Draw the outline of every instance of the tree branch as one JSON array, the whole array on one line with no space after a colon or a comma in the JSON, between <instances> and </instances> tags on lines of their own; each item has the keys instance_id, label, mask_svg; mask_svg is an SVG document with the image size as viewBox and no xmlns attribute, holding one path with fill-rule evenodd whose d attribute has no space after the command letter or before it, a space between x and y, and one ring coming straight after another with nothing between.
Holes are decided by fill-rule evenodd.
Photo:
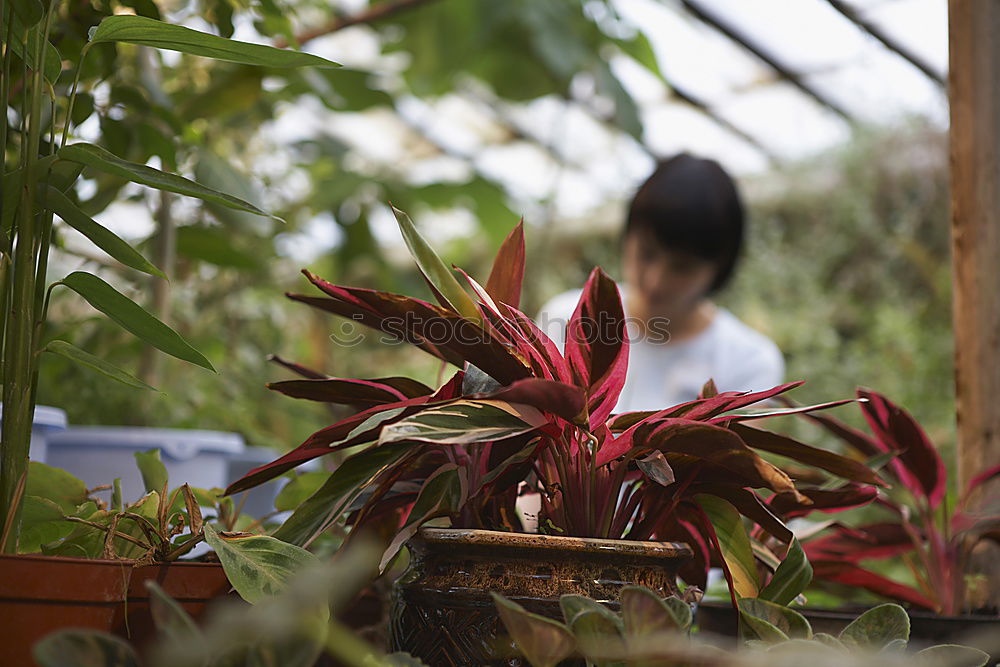
<instances>
[{"instance_id":1,"label":"tree branch","mask_svg":"<svg viewBox=\"0 0 1000 667\"><path fill-rule=\"evenodd\" d=\"M305 31L295 36L295 40L302 45L312 40L351 26L371 23L434 1L435 0L387 0L351 17L336 17L325 24ZM284 39L279 39L273 44L278 48L287 48L288 42Z\"/></svg>"}]
</instances>

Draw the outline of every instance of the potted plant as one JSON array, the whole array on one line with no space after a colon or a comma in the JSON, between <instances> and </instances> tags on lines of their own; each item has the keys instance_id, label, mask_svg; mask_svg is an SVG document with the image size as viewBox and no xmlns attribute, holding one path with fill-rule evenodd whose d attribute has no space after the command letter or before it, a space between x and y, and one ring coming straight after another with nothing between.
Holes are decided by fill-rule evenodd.
<instances>
[{"instance_id":1,"label":"potted plant","mask_svg":"<svg viewBox=\"0 0 1000 667\"><path fill-rule=\"evenodd\" d=\"M971 560L976 547L986 541L997 541L997 498L976 498L976 490L1000 474L1000 465L987 469L970 481L949 507L947 470L938 450L916 420L908 412L874 390L857 389L857 397L870 433L864 432L826 414L804 415L839 438L848 449L871 462L893 486L881 490L864 523L827 522L802 541L817 580L863 589L909 606L914 638L924 641L953 641L979 629L1000 627L1000 612L984 600L992 590L988 582L972 576ZM814 625L833 630L843 626L853 617L850 611L803 609ZM917 586L875 572L865 564L890 558L902 559ZM777 497L769 503L771 509L786 520L801 517L814 510L810 507L792 507ZM711 605L701 609L702 620L716 626ZM736 619L730 610L729 623Z\"/></svg>"},{"instance_id":2,"label":"potted plant","mask_svg":"<svg viewBox=\"0 0 1000 667\"><path fill-rule=\"evenodd\" d=\"M741 601L747 622L744 651L724 651L704 640L712 637L689 637L693 619L690 607L677 597L662 598L644 587L627 587L622 590L620 602L621 613L615 613L591 599L567 595L560 599L563 623L530 613L516 603L495 595L494 600L517 650L512 653L523 655L532 667L554 667L568 658L585 659L587 665L663 665L803 665L900 665L916 663L921 666L984 667L990 660L986 653L967 646L943 645L907 652L910 633L909 620L903 607L890 603L877 606L852 619L836 636L814 631L807 619L789 607L749 599Z\"/></svg>"},{"instance_id":3,"label":"potted plant","mask_svg":"<svg viewBox=\"0 0 1000 667\"><path fill-rule=\"evenodd\" d=\"M44 353L60 354L139 390L151 389L132 375L61 340L46 340L45 329L50 292L59 287L70 289L122 327L161 351L212 371L211 363L174 331L96 275L79 270L50 283L47 272L55 215L124 266L162 278L164 274L131 246L88 216L75 201L74 184L85 170L258 215L269 215L254 205L173 174L122 159L94 144L69 141L75 116L73 112L87 52L111 44L135 44L252 65L335 67L334 63L312 55L234 41L145 17L121 15L109 16L91 30L87 44L75 56L74 84L67 86L61 74L63 58L48 39L67 7L58 3L7 2L2 9L5 63L0 84L0 106L15 125L0 124L2 186L0 250L0 338L3 342L2 358L3 414L0 448L0 572L27 571L37 575L41 568L70 568L74 572L69 590L100 582L102 596L114 591L118 605L124 604L129 577L122 574L122 561L109 568L103 560L72 559L65 561L16 554L22 533L31 430L40 361ZM0 597L7 600L21 596L26 578L5 577ZM35 577L39 582L56 582L57 577Z\"/></svg>"},{"instance_id":4,"label":"potted plant","mask_svg":"<svg viewBox=\"0 0 1000 667\"><path fill-rule=\"evenodd\" d=\"M875 491L859 484L882 484L878 476L862 464L748 425L776 411L735 412L794 388L798 382L755 393L716 393L709 383L701 399L659 411L610 416L624 382L628 350L617 286L598 268L591 274L569 327L565 355L517 308L524 269L524 232L519 224L502 244L485 287L459 270L475 299L424 241L404 212L395 211L401 231L438 304L398 294L333 285L306 271L305 275L325 296L288 295L293 299L356 320L461 368L437 390L403 377L346 380L290 364L305 378L276 383L270 388L295 397L354 406L357 412L315 434L299 447L229 486L228 494L247 489L316 457L345 450L353 452L274 534L303 547L344 517L354 534L391 532L379 567L385 568L409 539L412 565L397 584L391 621L394 646L424 659L476 664L491 660L498 620L485 591L496 590L523 601L535 611L556 615L559 595L574 592L613 602L623 584L643 582L664 595L676 592L676 574L702 586L711 557L723 558L734 595L783 595L778 585L770 589L746 570L753 567L749 542L738 540L742 514L788 545L790 567L802 577L808 568L791 533L754 491L759 488L804 505L813 503L781 469L763 459L756 450L772 452L846 479L870 502ZM540 495L539 534L525 534L515 503L526 492ZM451 523L448 529L420 527L441 518Z\"/></svg>"},{"instance_id":5,"label":"potted plant","mask_svg":"<svg viewBox=\"0 0 1000 667\"><path fill-rule=\"evenodd\" d=\"M288 575L293 562L309 563L314 559L308 552L265 535L260 521L248 517L231 497L221 498L221 489L196 489L185 483L171 490L167 470L155 449L135 456L146 490L135 502L125 503L119 477L110 485L93 489L63 470L34 461L29 464L18 558L5 559L0 575L0 612L8 620L0 630L0 643L16 664L28 664L33 644L51 631L67 627L86 627L131 639L141 649L145 649L154 632L146 583L152 581L173 597L185 612L198 619L211 601L235 589L249 602L256 598L245 587ZM214 550L194 560L180 560L197 549L204 551L204 541Z\"/></svg>"}]
</instances>

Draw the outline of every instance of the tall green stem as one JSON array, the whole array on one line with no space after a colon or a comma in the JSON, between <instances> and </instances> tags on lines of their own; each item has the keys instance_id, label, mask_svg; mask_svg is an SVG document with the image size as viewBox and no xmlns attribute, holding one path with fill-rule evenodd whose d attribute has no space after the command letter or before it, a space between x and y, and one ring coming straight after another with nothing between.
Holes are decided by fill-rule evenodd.
<instances>
[{"instance_id":1,"label":"tall green stem","mask_svg":"<svg viewBox=\"0 0 1000 667\"><path fill-rule=\"evenodd\" d=\"M20 521L20 503L16 493L18 482L25 473L29 454L34 405L32 382L35 353L35 283L38 251L35 206L37 188L35 169L39 155L42 119L41 109L43 90L42 70L38 68L30 73L31 86L24 91L29 98L27 142L21 145L25 172L20 194L13 263L13 282L8 324L9 328L4 344L4 411L2 423L2 454L0 458L0 513L11 528L10 536L1 547L7 553L16 552ZM52 15L51 6L46 15L43 36L37 43L34 62L42 63Z\"/></svg>"}]
</instances>

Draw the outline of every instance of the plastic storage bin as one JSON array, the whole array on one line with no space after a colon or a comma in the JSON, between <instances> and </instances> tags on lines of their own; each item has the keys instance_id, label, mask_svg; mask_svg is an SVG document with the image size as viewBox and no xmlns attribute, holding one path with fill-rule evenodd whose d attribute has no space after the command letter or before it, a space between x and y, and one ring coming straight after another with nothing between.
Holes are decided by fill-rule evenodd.
<instances>
[{"instance_id":1,"label":"plastic storage bin","mask_svg":"<svg viewBox=\"0 0 1000 667\"><path fill-rule=\"evenodd\" d=\"M30 460L47 463L47 448L48 438L54 433L65 430L67 426L67 417L65 411L58 408L47 406L36 406L33 418L31 439L29 456ZM0 404L0 420L2 420L2 404Z\"/></svg>"},{"instance_id":2,"label":"plastic storage bin","mask_svg":"<svg viewBox=\"0 0 1000 667\"><path fill-rule=\"evenodd\" d=\"M174 488L184 483L201 488L225 487L230 480L229 464L232 457L243 454L246 449L242 436L235 433L199 430L99 426L95 427L71 427L48 438L48 463L66 470L83 480L89 488L110 483L120 477L124 502L133 502L143 495L144 489L141 476L135 462L134 453L158 448L169 475L170 487Z\"/></svg>"}]
</instances>

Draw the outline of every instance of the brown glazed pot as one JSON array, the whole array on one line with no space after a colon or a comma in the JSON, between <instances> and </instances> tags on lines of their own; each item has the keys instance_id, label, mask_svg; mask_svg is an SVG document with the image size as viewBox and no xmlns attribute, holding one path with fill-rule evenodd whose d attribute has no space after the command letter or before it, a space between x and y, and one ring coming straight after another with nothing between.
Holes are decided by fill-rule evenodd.
<instances>
[{"instance_id":1,"label":"brown glazed pot","mask_svg":"<svg viewBox=\"0 0 1000 667\"><path fill-rule=\"evenodd\" d=\"M207 563L174 563L134 568L131 561L122 561L27 555L0 555L0 645L3 651L3 664L31 666L35 664L30 654L34 643L53 631L65 628L88 628L116 634L130 640L141 650L155 634L149 608L149 594L143 582L154 580L196 618L201 615L209 601L228 592L230 586L220 565Z\"/></svg>"},{"instance_id":2,"label":"brown glazed pot","mask_svg":"<svg viewBox=\"0 0 1000 667\"><path fill-rule=\"evenodd\" d=\"M676 578L678 569L692 553L687 544L611 540L459 529L423 528L410 543L411 563L394 588L390 618L390 650L410 653L432 666L505 665L527 664L509 656L514 653L489 594L491 590L517 602L530 611L561 620L559 597L565 594L580 594L615 607L620 589L627 585L643 585L664 596L677 593Z\"/></svg>"}]
</instances>

